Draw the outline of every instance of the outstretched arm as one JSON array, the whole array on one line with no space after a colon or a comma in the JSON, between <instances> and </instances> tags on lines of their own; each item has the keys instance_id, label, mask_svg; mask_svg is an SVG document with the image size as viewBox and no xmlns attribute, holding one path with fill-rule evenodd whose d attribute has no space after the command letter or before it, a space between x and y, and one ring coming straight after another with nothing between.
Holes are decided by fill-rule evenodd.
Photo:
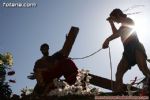
<instances>
[{"instance_id":1,"label":"outstretched arm","mask_svg":"<svg viewBox=\"0 0 150 100\"><path fill-rule=\"evenodd\" d=\"M102 48L105 48L103 49L108 48L109 43L110 41L119 37L120 37L120 32L115 32L117 33L113 34L107 38L103 44Z\"/></svg>"},{"instance_id":2,"label":"outstretched arm","mask_svg":"<svg viewBox=\"0 0 150 100\"><path fill-rule=\"evenodd\" d=\"M115 32L117 33L113 34L106 39L106 40L110 41L117 38L121 36L120 33L121 32Z\"/></svg>"}]
</instances>

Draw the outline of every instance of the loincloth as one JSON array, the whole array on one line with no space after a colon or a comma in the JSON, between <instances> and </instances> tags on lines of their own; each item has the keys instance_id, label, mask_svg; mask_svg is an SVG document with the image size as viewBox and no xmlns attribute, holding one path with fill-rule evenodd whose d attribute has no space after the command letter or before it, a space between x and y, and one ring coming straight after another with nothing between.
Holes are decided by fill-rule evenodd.
<instances>
[{"instance_id":1,"label":"loincloth","mask_svg":"<svg viewBox=\"0 0 150 100\"><path fill-rule=\"evenodd\" d=\"M130 43L129 43L125 45L124 46L124 50L123 55L126 59L127 60L129 65L129 69L130 69L132 65L133 67L136 63L137 65L136 58L136 54L135 56L136 50L138 50L143 53L146 59L147 59L147 57L143 44L142 44L139 42L132 42Z\"/></svg>"}]
</instances>

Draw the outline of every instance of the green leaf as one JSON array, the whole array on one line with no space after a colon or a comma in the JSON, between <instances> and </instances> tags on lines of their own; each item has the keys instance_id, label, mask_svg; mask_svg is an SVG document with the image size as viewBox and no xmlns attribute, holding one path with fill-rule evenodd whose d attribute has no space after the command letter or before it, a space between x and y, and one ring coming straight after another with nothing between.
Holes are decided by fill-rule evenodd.
<instances>
[{"instance_id":1,"label":"green leaf","mask_svg":"<svg viewBox=\"0 0 150 100\"><path fill-rule=\"evenodd\" d=\"M3 56L2 53L1 55L0 53L0 60Z\"/></svg>"},{"instance_id":2,"label":"green leaf","mask_svg":"<svg viewBox=\"0 0 150 100\"><path fill-rule=\"evenodd\" d=\"M150 59L148 59L147 60L150 64Z\"/></svg>"}]
</instances>

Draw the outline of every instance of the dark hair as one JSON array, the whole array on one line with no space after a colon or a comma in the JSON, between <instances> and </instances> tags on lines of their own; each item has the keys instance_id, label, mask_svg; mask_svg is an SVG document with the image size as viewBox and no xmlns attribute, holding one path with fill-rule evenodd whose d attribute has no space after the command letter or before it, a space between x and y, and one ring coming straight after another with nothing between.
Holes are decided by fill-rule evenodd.
<instances>
[{"instance_id":1,"label":"dark hair","mask_svg":"<svg viewBox=\"0 0 150 100\"><path fill-rule=\"evenodd\" d=\"M110 13L110 18L112 16L116 17L120 16L123 17L127 17L127 15L123 13L120 9L117 8L115 9Z\"/></svg>"},{"instance_id":2,"label":"dark hair","mask_svg":"<svg viewBox=\"0 0 150 100\"><path fill-rule=\"evenodd\" d=\"M44 49L45 48L49 49L49 45L46 43L45 43L41 45L40 50Z\"/></svg>"}]
</instances>

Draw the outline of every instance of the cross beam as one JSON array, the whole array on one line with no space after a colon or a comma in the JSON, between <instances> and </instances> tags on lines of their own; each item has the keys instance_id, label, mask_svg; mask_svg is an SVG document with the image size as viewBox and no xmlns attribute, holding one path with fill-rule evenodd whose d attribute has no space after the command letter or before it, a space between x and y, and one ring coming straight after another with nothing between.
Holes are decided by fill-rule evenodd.
<instances>
[{"instance_id":1,"label":"cross beam","mask_svg":"<svg viewBox=\"0 0 150 100\"><path fill-rule=\"evenodd\" d=\"M90 83L96 86L101 87L106 89L113 90L114 87L115 89L114 85L115 83L116 82L112 80L112 81L108 79L98 76L92 74L88 74L93 78L90 80ZM127 84L123 84L123 89L126 90L127 90ZM132 90L137 90L140 88L132 87ZM111 83L112 83L112 84L111 85Z\"/></svg>"},{"instance_id":2,"label":"cross beam","mask_svg":"<svg viewBox=\"0 0 150 100\"><path fill-rule=\"evenodd\" d=\"M65 42L61 51L62 54L66 57L68 57L71 51L71 50L76 38L79 31L79 28L78 27L74 27L72 26L69 33L68 34L66 38Z\"/></svg>"}]
</instances>

